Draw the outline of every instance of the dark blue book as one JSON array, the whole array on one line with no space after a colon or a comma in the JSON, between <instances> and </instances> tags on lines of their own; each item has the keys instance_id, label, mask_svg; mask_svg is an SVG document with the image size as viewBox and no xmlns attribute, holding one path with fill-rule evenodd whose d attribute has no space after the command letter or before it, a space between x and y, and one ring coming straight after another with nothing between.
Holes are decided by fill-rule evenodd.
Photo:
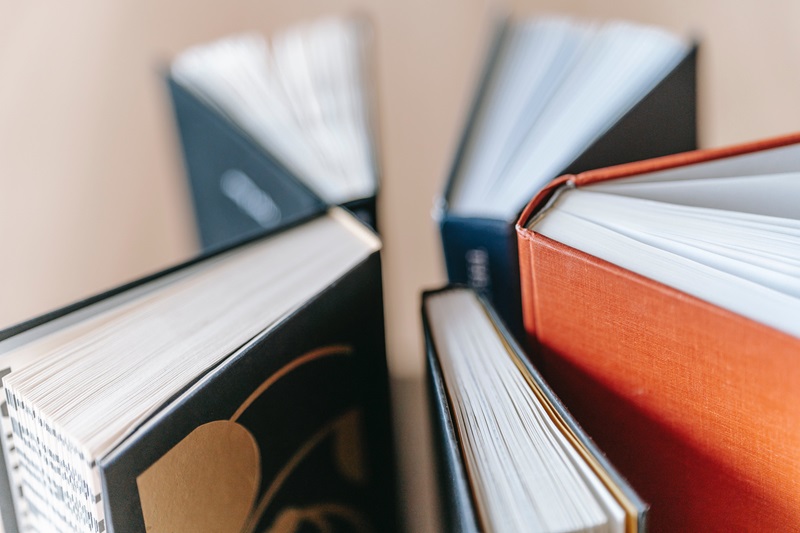
<instances>
[{"instance_id":1,"label":"dark blue book","mask_svg":"<svg viewBox=\"0 0 800 533\"><path fill-rule=\"evenodd\" d=\"M238 35L194 47L180 54L174 61L167 78L200 237L204 248L222 245L289 223L332 205L342 206L376 229L376 199L378 188L378 160L374 142L373 106L368 68L369 27L364 20L333 18L291 28L267 40L257 35ZM293 55L299 47L305 54Z\"/></svg>"},{"instance_id":2,"label":"dark blue book","mask_svg":"<svg viewBox=\"0 0 800 533\"><path fill-rule=\"evenodd\" d=\"M489 299L517 339L524 339L515 222L527 200L552 179L559 175L696 149L696 45L683 42L657 29L624 23L609 23L605 26L581 24L563 19L545 19L537 21L506 23L497 31L437 212L449 282L469 285Z\"/></svg>"},{"instance_id":3,"label":"dark blue book","mask_svg":"<svg viewBox=\"0 0 800 533\"><path fill-rule=\"evenodd\" d=\"M41 531L230 531L299 530L314 525L332 531L396 531L393 455L384 336L379 239L345 210L335 209L226 249L217 249L181 265L0 332L0 359L4 388L2 408L4 474L10 474L0 489L5 532L34 526ZM26 375L34 375L47 396L69 410L47 408L47 400L29 389Z\"/></svg>"},{"instance_id":4,"label":"dark blue book","mask_svg":"<svg viewBox=\"0 0 800 533\"><path fill-rule=\"evenodd\" d=\"M180 137L198 231L203 249L228 245L278 227L291 224L325 209L325 202L295 177L278 161L232 122L172 79L168 77L167 81Z\"/></svg>"}]
</instances>

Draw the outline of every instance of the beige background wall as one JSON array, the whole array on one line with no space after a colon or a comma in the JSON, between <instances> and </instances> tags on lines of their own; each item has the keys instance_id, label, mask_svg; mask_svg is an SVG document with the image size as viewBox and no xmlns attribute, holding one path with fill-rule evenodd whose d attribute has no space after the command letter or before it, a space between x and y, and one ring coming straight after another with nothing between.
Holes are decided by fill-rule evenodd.
<instances>
[{"instance_id":1,"label":"beige background wall","mask_svg":"<svg viewBox=\"0 0 800 533\"><path fill-rule=\"evenodd\" d=\"M441 188L472 90L486 35L488 15L499 8L483 0L352 0L316 1L74 0L66 2L0 0L0 327L179 261L197 250L166 94L157 74L164 61L188 45L240 30L268 31L311 16L355 10L366 12L375 20L384 176L379 209L385 246L384 253L388 347L394 376L402 378L399 424L406 500L412 531L433 530L431 474L418 376L422 369L422 345L418 315L418 290L444 281L436 229L430 217L432 199ZM700 66L700 136L703 146L714 146L800 129L800 2L745 0L644 1L539 0L518 2L507 7L521 13L564 12L593 17L622 17L659 24L702 39Z\"/></svg>"}]
</instances>

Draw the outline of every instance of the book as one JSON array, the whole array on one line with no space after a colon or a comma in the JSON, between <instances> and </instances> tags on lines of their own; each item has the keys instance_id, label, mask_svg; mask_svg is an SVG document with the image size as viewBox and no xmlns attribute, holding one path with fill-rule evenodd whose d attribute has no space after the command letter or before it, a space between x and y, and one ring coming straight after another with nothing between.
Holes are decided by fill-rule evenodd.
<instances>
[{"instance_id":1,"label":"book","mask_svg":"<svg viewBox=\"0 0 800 533\"><path fill-rule=\"evenodd\" d=\"M651 505L650 524L655 531L751 530L772 531L793 529L800 521L800 364L800 331L796 317L800 316L800 208L800 133L731 147L697 151L561 177L536 196L522 214L517 225L525 328L536 351L535 362L554 390L611 461Z\"/></svg>"},{"instance_id":2,"label":"book","mask_svg":"<svg viewBox=\"0 0 800 533\"><path fill-rule=\"evenodd\" d=\"M445 530L450 531L589 531L632 532L645 530L647 506L615 470L571 416L520 349L486 299L467 287L447 287L423 294L422 312L427 351L428 386L434 430Z\"/></svg>"},{"instance_id":3,"label":"book","mask_svg":"<svg viewBox=\"0 0 800 533\"><path fill-rule=\"evenodd\" d=\"M515 220L535 192L559 175L694 149L696 145L696 46L657 28L624 22L590 23L561 18L543 18L504 23L497 32L442 197L435 212L439 222L448 279L453 283L467 284L487 296L516 337L523 339Z\"/></svg>"},{"instance_id":4,"label":"book","mask_svg":"<svg viewBox=\"0 0 800 533\"><path fill-rule=\"evenodd\" d=\"M0 366L3 370L2 449L10 481L0 499L14 506L14 516L2 515L7 531L188 531L205 532L292 531L314 526L329 531L395 530L393 457L384 341L379 238L353 216L337 207L301 223L206 256L3 332L0 339Z\"/></svg>"},{"instance_id":5,"label":"book","mask_svg":"<svg viewBox=\"0 0 800 533\"><path fill-rule=\"evenodd\" d=\"M375 228L378 181L375 112L370 55L372 44L370 24L362 18L331 17L291 27L272 36L269 40L258 34L239 34L189 48L173 59L167 79L184 157L200 237L204 248L219 246L303 218L330 205L343 205Z\"/></svg>"}]
</instances>

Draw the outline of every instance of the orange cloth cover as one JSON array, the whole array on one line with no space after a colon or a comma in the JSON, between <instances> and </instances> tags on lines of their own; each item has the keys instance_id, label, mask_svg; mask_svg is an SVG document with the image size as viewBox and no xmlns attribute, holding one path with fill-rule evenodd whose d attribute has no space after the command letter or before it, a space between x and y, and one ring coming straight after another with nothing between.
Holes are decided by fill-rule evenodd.
<instances>
[{"instance_id":1,"label":"orange cloth cover","mask_svg":"<svg viewBox=\"0 0 800 533\"><path fill-rule=\"evenodd\" d=\"M528 205L517 225L525 326L532 343L538 350L536 363L559 397L614 464L651 507L649 523L653 531L788 531L800 527L800 340L552 240L525 228L527 221L555 187L569 180L578 185L710 160L800 142L800 134L736 147L698 151L559 178Z\"/></svg>"}]
</instances>

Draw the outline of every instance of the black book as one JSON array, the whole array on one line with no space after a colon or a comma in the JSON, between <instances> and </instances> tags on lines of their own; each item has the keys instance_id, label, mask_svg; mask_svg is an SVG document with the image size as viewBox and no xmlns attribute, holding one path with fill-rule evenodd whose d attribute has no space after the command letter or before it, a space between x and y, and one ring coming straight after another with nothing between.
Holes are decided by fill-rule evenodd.
<instances>
[{"instance_id":1,"label":"black book","mask_svg":"<svg viewBox=\"0 0 800 533\"><path fill-rule=\"evenodd\" d=\"M196 220L204 249L227 244L301 219L330 205L343 205L375 229L378 174L373 95L370 65L371 31L367 21L357 18L332 18L294 27L273 36L269 41L258 35L248 34L232 36L186 50L173 61L167 79L193 201Z\"/></svg>"},{"instance_id":2,"label":"black book","mask_svg":"<svg viewBox=\"0 0 800 533\"><path fill-rule=\"evenodd\" d=\"M648 507L614 468L572 417L518 346L486 299L468 288L453 286L423 294L422 314L427 352L428 387L440 492L445 530L453 532L492 531L602 531L631 533L646 530Z\"/></svg>"},{"instance_id":3,"label":"black book","mask_svg":"<svg viewBox=\"0 0 800 533\"><path fill-rule=\"evenodd\" d=\"M121 531L228 531L301 530L312 525L333 531L395 531L394 474L384 337L379 242L374 233L345 210L335 208L314 218L226 250L219 251L0 333L0 365L3 369L2 442L8 477L1 499L5 531Z\"/></svg>"},{"instance_id":4,"label":"black book","mask_svg":"<svg viewBox=\"0 0 800 533\"><path fill-rule=\"evenodd\" d=\"M514 224L525 203L552 179L561 175L689 150L696 148L696 48L658 29L621 22L590 24L555 18L503 23L497 32L454 160L442 199L437 209L448 279L453 283L467 284L488 297L518 339L523 336L517 247Z\"/></svg>"}]
</instances>

